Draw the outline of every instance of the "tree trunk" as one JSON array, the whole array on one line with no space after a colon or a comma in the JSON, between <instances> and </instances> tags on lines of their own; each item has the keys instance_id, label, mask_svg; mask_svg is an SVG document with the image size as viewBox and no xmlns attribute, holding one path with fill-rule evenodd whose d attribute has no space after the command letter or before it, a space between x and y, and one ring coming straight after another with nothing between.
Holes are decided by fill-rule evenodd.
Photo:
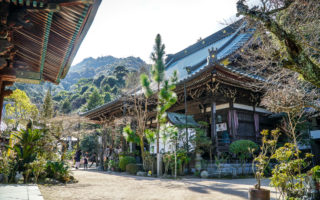
<instances>
[{"instance_id":1,"label":"tree trunk","mask_svg":"<svg viewBox=\"0 0 320 200\"><path fill-rule=\"evenodd\" d=\"M65 159L66 152L67 146L65 142L63 140L62 143L62 150L61 161L64 161Z\"/></svg>"},{"instance_id":2,"label":"tree trunk","mask_svg":"<svg viewBox=\"0 0 320 200\"><path fill-rule=\"evenodd\" d=\"M157 175L159 178L160 174L160 158L159 143L159 138L160 126L159 113L157 110L157 132L156 136L157 140ZM158 82L158 88L157 86L158 91L157 94L159 94L160 89L160 85ZM157 103L157 107L158 107L160 103L159 101L159 97L158 96Z\"/></svg>"},{"instance_id":3,"label":"tree trunk","mask_svg":"<svg viewBox=\"0 0 320 200\"><path fill-rule=\"evenodd\" d=\"M139 139L140 137L140 142L141 156L143 165L144 167L144 155L145 157L144 152L144 145L143 136L141 137L140 135Z\"/></svg>"}]
</instances>

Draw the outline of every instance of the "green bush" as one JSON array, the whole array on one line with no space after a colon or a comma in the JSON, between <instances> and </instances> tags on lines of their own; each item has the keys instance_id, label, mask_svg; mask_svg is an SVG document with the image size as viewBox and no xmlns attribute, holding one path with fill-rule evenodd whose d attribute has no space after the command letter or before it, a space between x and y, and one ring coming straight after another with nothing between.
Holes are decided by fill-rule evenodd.
<instances>
[{"instance_id":1,"label":"green bush","mask_svg":"<svg viewBox=\"0 0 320 200\"><path fill-rule=\"evenodd\" d=\"M139 169L139 168L136 164L130 163L131 164L127 164L126 167L126 172L130 173L128 174L136 175Z\"/></svg>"},{"instance_id":2,"label":"green bush","mask_svg":"<svg viewBox=\"0 0 320 200\"><path fill-rule=\"evenodd\" d=\"M68 150L66 153L66 157L64 157L68 160L73 160L74 156L76 152L76 149L72 150Z\"/></svg>"},{"instance_id":3,"label":"green bush","mask_svg":"<svg viewBox=\"0 0 320 200\"><path fill-rule=\"evenodd\" d=\"M118 171L119 165L119 161L117 160L109 160L105 162L105 167L106 171L107 169L113 171Z\"/></svg>"},{"instance_id":4,"label":"green bush","mask_svg":"<svg viewBox=\"0 0 320 200\"><path fill-rule=\"evenodd\" d=\"M46 167L46 171L47 177L55 179L60 181L64 183L66 183L73 180L74 179L71 175L71 173L68 165L63 162L60 162L48 161Z\"/></svg>"},{"instance_id":5,"label":"green bush","mask_svg":"<svg viewBox=\"0 0 320 200\"><path fill-rule=\"evenodd\" d=\"M251 157L251 151L248 149L253 149L258 150L259 146L254 142L249 140L236 140L238 141L234 141L229 147L230 152L235 154L240 157L238 158L241 160L243 158L247 158Z\"/></svg>"},{"instance_id":6,"label":"green bush","mask_svg":"<svg viewBox=\"0 0 320 200\"><path fill-rule=\"evenodd\" d=\"M230 153L236 154L237 157L240 161L242 168L242 174L244 174L244 165L252 155L252 152L259 149L259 147L255 142L248 140L238 140L234 142L229 146Z\"/></svg>"},{"instance_id":7,"label":"green bush","mask_svg":"<svg viewBox=\"0 0 320 200\"><path fill-rule=\"evenodd\" d=\"M15 145L11 148L12 147L8 147L15 152L17 163L18 171L25 171L27 167L27 165L35 160L40 150L39 141L43 136L43 130L37 129L28 129L26 130L22 130L17 133L13 134L15 138L16 138L18 142L14 144Z\"/></svg>"},{"instance_id":8,"label":"green bush","mask_svg":"<svg viewBox=\"0 0 320 200\"><path fill-rule=\"evenodd\" d=\"M10 174L11 170L12 165L11 167L10 162L10 158L11 157L7 156L7 152L4 151L2 154L2 157L0 157L0 174L2 174L4 178L3 182L6 184L7 182L8 184L8 178Z\"/></svg>"},{"instance_id":9,"label":"green bush","mask_svg":"<svg viewBox=\"0 0 320 200\"><path fill-rule=\"evenodd\" d=\"M320 182L320 166L318 165L314 167L310 170L310 174L311 173L313 179L318 182Z\"/></svg>"},{"instance_id":10,"label":"green bush","mask_svg":"<svg viewBox=\"0 0 320 200\"><path fill-rule=\"evenodd\" d=\"M123 171L127 170L126 169L126 166L131 163L136 163L136 161L134 157L130 156L122 156L124 157L120 157L119 166L119 168Z\"/></svg>"},{"instance_id":11,"label":"green bush","mask_svg":"<svg viewBox=\"0 0 320 200\"><path fill-rule=\"evenodd\" d=\"M34 179L35 183L38 183L38 179L41 174L44 173L44 172L46 168L46 163L47 163L45 159L40 157L40 158L36 160L31 163L30 164L31 170L34 176Z\"/></svg>"}]
</instances>

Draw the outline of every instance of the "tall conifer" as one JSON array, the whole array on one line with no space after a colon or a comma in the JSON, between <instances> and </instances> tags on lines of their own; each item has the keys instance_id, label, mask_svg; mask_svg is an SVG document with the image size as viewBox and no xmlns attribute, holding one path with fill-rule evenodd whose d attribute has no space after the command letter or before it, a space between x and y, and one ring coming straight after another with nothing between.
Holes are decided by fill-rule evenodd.
<instances>
[{"instance_id":1,"label":"tall conifer","mask_svg":"<svg viewBox=\"0 0 320 200\"><path fill-rule=\"evenodd\" d=\"M53 103L50 88L47 92L43 102L42 108L41 115L44 119L49 119L53 117Z\"/></svg>"},{"instance_id":2,"label":"tall conifer","mask_svg":"<svg viewBox=\"0 0 320 200\"><path fill-rule=\"evenodd\" d=\"M176 95L173 91L175 87L175 84L177 80L177 75L176 70L173 75L170 81L165 80L165 63L164 59L165 51L165 46L162 42L160 34L157 34L155 41L154 50L151 54L151 58L154 63L152 66L151 73L153 81L157 84L157 89L155 92L157 95L157 127L156 131L157 151L157 176L161 175L160 174L160 155L159 148L160 150L159 143L160 138L159 136L160 128L160 124L165 122L165 114L166 110L170 108L176 101ZM144 93L147 98L152 95L152 90L150 87L150 82L148 80L146 75L141 75L141 83L144 90ZM161 86L165 86L162 89Z\"/></svg>"}]
</instances>

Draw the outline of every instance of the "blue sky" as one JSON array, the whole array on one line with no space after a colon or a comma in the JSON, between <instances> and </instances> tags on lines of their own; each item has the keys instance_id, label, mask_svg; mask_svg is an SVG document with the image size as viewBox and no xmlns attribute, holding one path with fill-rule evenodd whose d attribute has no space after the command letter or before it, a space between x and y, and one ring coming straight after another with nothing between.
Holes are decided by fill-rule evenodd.
<instances>
[{"instance_id":1,"label":"blue sky","mask_svg":"<svg viewBox=\"0 0 320 200\"><path fill-rule=\"evenodd\" d=\"M150 55L154 43L154 39L157 33L160 33L166 46L166 53L175 53L192 44L200 38L204 38L224 27L223 22L235 19L236 9L236 0L102 0L101 4L94 21L77 54L73 63L74 65L87 57L95 57L110 55L117 57L124 57L131 56L140 57L150 64Z\"/></svg>"}]
</instances>

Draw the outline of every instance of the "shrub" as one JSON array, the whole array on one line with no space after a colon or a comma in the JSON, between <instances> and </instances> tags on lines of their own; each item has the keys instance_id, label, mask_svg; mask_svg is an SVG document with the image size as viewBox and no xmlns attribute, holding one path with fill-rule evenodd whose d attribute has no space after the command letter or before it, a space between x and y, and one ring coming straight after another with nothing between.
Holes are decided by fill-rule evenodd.
<instances>
[{"instance_id":1,"label":"shrub","mask_svg":"<svg viewBox=\"0 0 320 200\"><path fill-rule=\"evenodd\" d=\"M105 169L111 170L113 171L117 171L119 166L119 161L115 160L109 160L105 162Z\"/></svg>"},{"instance_id":2,"label":"shrub","mask_svg":"<svg viewBox=\"0 0 320 200\"><path fill-rule=\"evenodd\" d=\"M125 157L120 157L119 166L119 168L123 171L127 170L126 169L127 164L134 163L136 163L136 161L134 157L130 156L123 156Z\"/></svg>"},{"instance_id":3,"label":"shrub","mask_svg":"<svg viewBox=\"0 0 320 200\"><path fill-rule=\"evenodd\" d=\"M38 179L40 175L40 174L44 172L46 168L46 162L44 158L40 158L36 160L31 163L30 162L30 166L32 170L33 176L34 174L35 183L38 183Z\"/></svg>"},{"instance_id":4,"label":"shrub","mask_svg":"<svg viewBox=\"0 0 320 200\"><path fill-rule=\"evenodd\" d=\"M135 164L132 163L128 164L126 166L126 172L130 173L128 174L136 175L138 171L139 167Z\"/></svg>"},{"instance_id":5,"label":"shrub","mask_svg":"<svg viewBox=\"0 0 320 200\"><path fill-rule=\"evenodd\" d=\"M66 154L66 157L64 157L68 160L73 160L74 157L76 152L76 149L72 150L68 150Z\"/></svg>"},{"instance_id":6,"label":"shrub","mask_svg":"<svg viewBox=\"0 0 320 200\"><path fill-rule=\"evenodd\" d=\"M182 175L184 175L185 168L188 163L190 162L191 158L188 156L186 151L181 149L179 150L178 150L176 154L177 158L176 160L177 162L177 174ZM167 153L163 155L163 160L165 173L167 176L168 171L170 170L172 175L176 174L175 173L175 154L173 153Z\"/></svg>"},{"instance_id":7,"label":"shrub","mask_svg":"<svg viewBox=\"0 0 320 200\"><path fill-rule=\"evenodd\" d=\"M25 130L21 130L20 132L14 134L14 137L19 141L11 148L12 147L8 147L15 152L17 162L19 171L25 171L27 167L27 165L35 160L39 151L39 140L43 137L42 133L43 131L39 129L29 129Z\"/></svg>"},{"instance_id":8,"label":"shrub","mask_svg":"<svg viewBox=\"0 0 320 200\"><path fill-rule=\"evenodd\" d=\"M199 177L200 177L200 171L195 171L194 174L194 176Z\"/></svg>"},{"instance_id":9,"label":"shrub","mask_svg":"<svg viewBox=\"0 0 320 200\"><path fill-rule=\"evenodd\" d=\"M8 178L10 174L11 169L10 162L10 158L11 157L7 156L7 152L4 151L2 154L2 157L0 157L0 174L3 174L4 179L4 183L8 183Z\"/></svg>"},{"instance_id":10,"label":"shrub","mask_svg":"<svg viewBox=\"0 0 320 200\"><path fill-rule=\"evenodd\" d=\"M58 162L48 161L46 167L46 169L47 177L52 178L53 178L60 181L64 183L68 182L73 179L69 170L69 166L67 165L63 162Z\"/></svg>"},{"instance_id":11,"label":"shrub","mask_svg":"<svg viewBox=\"0 0 320 200\"><path fill-rule=\"evenodd\" d=\"M253 149L257 150L259 147L255 142L248 140L238 140L234 142L229 146L229 148L230 152L236 154L241 159L245 158L249 158L251 157L251 153L249 149Z\"/></svg>"},{"instance_id":12,"label":"shrub","mask_svg":"<svg viewBox=\"0 0 320 200\"><path fill-rule=\"evenodd\" d=\"M242 166L242 175L244 172L244 168L243 166L252 155L252 149L257 150L259 147L256 143L249 140L238 140L234 142L229 146L229 148L230 152L236 154L240 161Z\"/></svg>"},{"instance_id":13,"label":"shrub","mask_svg":"<svg viewBox=\"0 0 320 200\"><path fill-rule=\"evenodd\" d=\"M313 179L317 182L320 182L320 166L318 165L314 167L310 170L310 174L311 173Z\"/></svg>"},{"instance_id":14,"label":"shrub","mask_svg":"<svg viewBox=\"0 0 320 200\"><path fill-rule=\"evenodd\" d=\"M307 153L303 156L299 154L301 150L297 150L297 146L293 143L285 143L284 146L278 148L275 152L270 158L277 160L277 164L275 166L272 170L272 175L270 185L274 187L278 191L281 193L279 194L285 198L283 199L302 199L303 196L306 189L305 182L305 175L301 171L309 166L311 162L312 154Z\"/></svg>"}]
</instances>

